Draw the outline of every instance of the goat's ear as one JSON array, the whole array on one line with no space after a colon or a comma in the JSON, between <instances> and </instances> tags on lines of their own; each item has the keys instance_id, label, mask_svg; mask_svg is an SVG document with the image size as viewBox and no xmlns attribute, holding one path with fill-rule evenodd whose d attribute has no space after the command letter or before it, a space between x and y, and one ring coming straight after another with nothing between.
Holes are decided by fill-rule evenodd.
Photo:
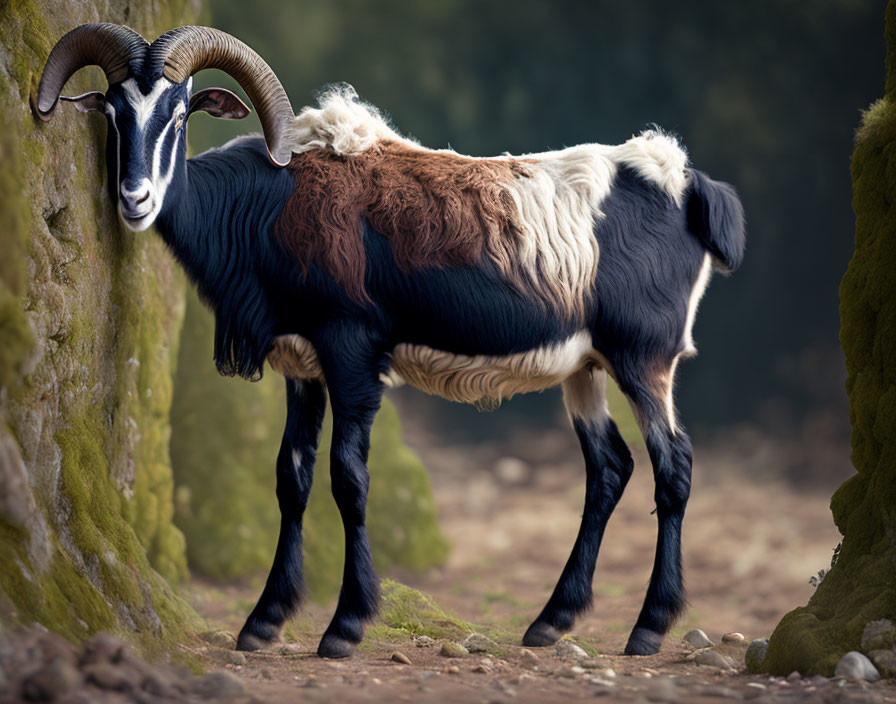
<instances>
[{"instance_id":1,"label":"goat's ear","mask_svg":"<svg viewBox=\"0 0 896 704\"><path fill-rule=\"evenodd\" d=\"M86 113L94 111L104 112L106 103L105 96L102 92L93 91L77 96L60 96L61 100L73 103L76 108L80 111Z\"/></svg>"},{"instance_id":2,"label":"goat's ear","mask_svg":"<svg viewBox=\"0 0 896 704\"><path fill-rule=\"evenodd\" d=\"M251 112L238 96L228 90L221 88L207 88L196 93L190 99L188 115L198 111L205 112L214 117L232 120L244 119Z\"/></svg>"}]
</instances>

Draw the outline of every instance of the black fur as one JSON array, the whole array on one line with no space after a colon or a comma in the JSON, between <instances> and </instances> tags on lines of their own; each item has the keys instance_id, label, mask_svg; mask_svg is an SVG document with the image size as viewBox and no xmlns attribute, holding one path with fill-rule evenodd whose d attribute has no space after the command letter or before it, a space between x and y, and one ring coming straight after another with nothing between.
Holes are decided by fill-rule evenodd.
<instances>
[{"instance_id":1,"label":"black fur","mask_svg":"<svg viewBox=\"0 0 896 704\"><path fill-rule=\"evenodd\" d=\"M691 185L687 200L686 210L690 229L701 241L724 271L733 272L741 265L745 249L744 218L743 207L734 189L728 184L713 180L701 171L690 169Z\"/></svg>"}]
</instances>

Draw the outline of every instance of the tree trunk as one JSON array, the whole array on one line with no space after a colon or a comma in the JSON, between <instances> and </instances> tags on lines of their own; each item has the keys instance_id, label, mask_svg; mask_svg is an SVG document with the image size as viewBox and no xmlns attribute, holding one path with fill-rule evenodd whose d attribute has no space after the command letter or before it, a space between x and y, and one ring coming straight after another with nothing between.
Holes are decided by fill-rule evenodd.
<instances>
[{"instance_id":1,"label":"tree trunk","mask_svg":"<svg viewBox=\"0 0 896 704\"><path fill-rule=\"evenodd\" d=\"M151 40L169 28L196 20L199 0L158 0L138 6L124 0L68 2L64 0L13 0L0 6L0 107L4 123L0 135L0 597L0 625L39 623L77 642L101 628L128 636L150 654L167 650L198 622L195 614L169 586L187 575L183 536L173 523L172 477L168 449L170 407L179 330L183 311L184 279L160 239L151 233L134 234L123 229L107 196L104 159L105 121L100 115L84 115L63 103L50 123L36 122L28 104L54 41L78 24L100 20L127 24ZM106 88L100 71L88 68L70 82L66 94Z\"/></svg>"},{"instance_id":2,"label":"tree trunk","mask_svg":"<svg viewBox=\"0 0 896 704\"><path fill-rule=\"evenodd\" d=\"M896 64L896 3L891 1L886 10L887 72L886 95L864 114L851 165L856 219L855 252L840 286L841 342L846 356L852 430L852 460L858 473L838 488L831 501L833 516L843 538L838 558L807 605L785 615L771 637L763 669L781 676L798 669L801 673L831 675L840 657L850 650L859 650L863 629L870 620L896 617L896 274Z\"/></svg>"}]
</instances>

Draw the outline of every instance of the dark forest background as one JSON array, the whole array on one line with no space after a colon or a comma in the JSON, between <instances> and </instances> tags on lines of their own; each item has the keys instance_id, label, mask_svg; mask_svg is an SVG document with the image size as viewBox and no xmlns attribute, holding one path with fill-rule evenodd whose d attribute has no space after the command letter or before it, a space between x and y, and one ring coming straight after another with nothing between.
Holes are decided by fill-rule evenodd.
<instances>
[{"instance_id":1,"label":"dark forest background","mask_svg":"<svg viewBox=\"0 0 896 704\"><path fill-rule=\"evenodd\" d=\"M732 279L715 278L694 327L701 356L679 368L678 400L682 418L699 441L744 423L773 434L848 434L844 363L838 343L838 285L852 251L854 218L851 210L849 159L861 109L874 101L884 80L882 24L885 0L829 0L762 2L574 2L443 0L305 0L285 3L277 0L211 0L207 21L249 43L274 67L298 111L325 84L344 81L353 84L362 98L389 114L398 130L433 148L448 146L470 155L540 151L588 141L618 144L653 122L680 136L696 166L738 188L749 220L746 265ZM437 400L411 402L437 416L449 439L483 440L514 428L552 424L561 416L559 392L514 399L485 422L473 409ZM190 147L197 152L258 126L194 118ZM224 75L205 71L196 87L219 83L235 87Z\"/></svg>"}]
</instances>

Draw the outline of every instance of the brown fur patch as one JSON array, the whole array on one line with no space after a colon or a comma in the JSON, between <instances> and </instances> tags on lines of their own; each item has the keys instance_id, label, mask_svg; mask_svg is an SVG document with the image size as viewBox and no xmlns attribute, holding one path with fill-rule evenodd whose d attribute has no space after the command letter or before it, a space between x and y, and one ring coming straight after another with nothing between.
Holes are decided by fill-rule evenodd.
<instances>
[{"instance_id":1,"label":"brown fur patch","mask_svg":"<svg viewBox=\"0 0 896 704\"><path fill-rule=\"evenodd\" d=\"M356 156L341 156L319 148L294 155L288 167L296 179L296 187L277 223L277 237L284 246L296 255L306 271L311 262L319 264L344 286L349 295L357 300L369 300L364 288L365 260L360 218L367 217L374 229L389 239L397 265L406 271L453 265L475 265L487 254L506 280L522 288L537 285L520 266L515 255L519 237L516 211L507 183L528 176L526 162L514 159L476 159L449 152L430 151L383 139L372 148Z\"/></svg>"}]
</instances>

